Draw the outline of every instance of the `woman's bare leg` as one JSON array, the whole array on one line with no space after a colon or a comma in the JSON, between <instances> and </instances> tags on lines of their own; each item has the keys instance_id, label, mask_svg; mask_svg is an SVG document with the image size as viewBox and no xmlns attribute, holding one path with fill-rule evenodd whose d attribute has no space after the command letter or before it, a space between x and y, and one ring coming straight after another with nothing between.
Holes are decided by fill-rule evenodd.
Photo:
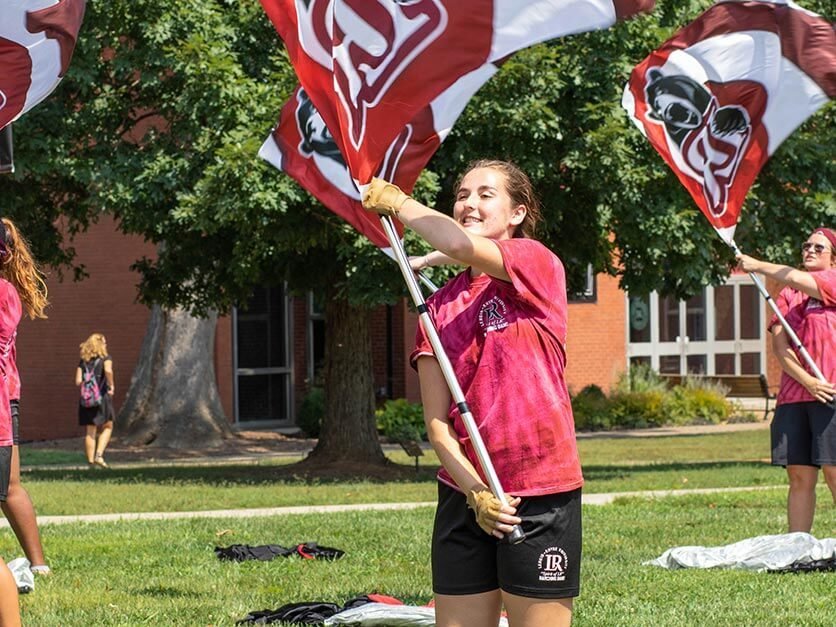
<instances>
[{"instance_id":1,"label":"woman's bare leg","mask_svg":"<svg viewBox=\"0 0 836 627\"><path fill-rule=\"evenodd\" d=\"M788 495L788 532L803 532L810 533L814 517L816 502L816 485L818 473L818 468L814 466L798 465L788 465L786 468L790 484Z\"/></svg>"},{"instance_id":2,"label":"woman's bare leg","mask_svg":"<svg viewBox=\"0 0 836 627\"><path fill-rule=\"evenodd\" d=\"M12 449L10 480L7 499L0 506L16 536L27 558L32 566L45 566L45 561L38 528L35 510L28 493L22 485L20 479L20 463L19 448L16 444Z\"/></svg>"},{"instance_id":3,"label":"woman's bare leg","mask_svg":"<svg viewBox=\"0 0 836 627\"><path fill-rule=\"evenodd\" d=\"M86 432L84 442L85 453L89 464L93 464L95 457L97 427L94 425L86 425Z\"/></svg>"},{"instance_id":4,"label":"woman's bare leg","mask_svg":"<svg viewBox=\"0 0 836 627\"><path fill-rule=\"evenodd\" d=\"M502 597L508 617L510 627L568 627L572 622L573 598L561 599L542 599L523 597L503 592Z\"/></svg>"},{"instance_id":5,"label":"woman's bare leg","mask_svg":"<svg viewBox=\"0 0 836 627\"><path fill-rule=\"evenodd\" d=\"M436 627L497 627L500 615L502 598L499 590L470 595L435 595Z\"/></svg>"},{"instance_id":6,"label":"woman's bare leg","mask_svg":"<svg viewBox=\"0 0 836 627\"><path fill-rule=\"evenodd\" d=\"M11 572L1 557L0 560L0 627L20 627L21 624L20 615L18 593L17 585Z\"/></svg>"},{"instance_id":7,"label":"woman's bare leg","mask_svg":"<svg viewBox=\"0 0 836 627\"><path fill-rule=\"evenodd\" d=\"M113 421L108 421L102 425L101 431L98 437L95 454L96 457L102 458L111 438L113 429Z\"/></svg>"}]
</instances>

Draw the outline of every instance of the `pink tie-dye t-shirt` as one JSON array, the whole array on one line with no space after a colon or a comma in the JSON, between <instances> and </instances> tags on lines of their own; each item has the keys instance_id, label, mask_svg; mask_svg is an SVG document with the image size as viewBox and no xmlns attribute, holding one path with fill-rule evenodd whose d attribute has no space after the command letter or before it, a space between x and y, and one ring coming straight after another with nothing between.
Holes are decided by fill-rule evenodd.
<instances>
[{"instance_id":1,"label":"pink tie-dye t-shirt","mask_svg":"<svg viewBox=\"0 0 836 627\"><path fill-rule=\"evenodd\" d=\"M504 490L514 496L530 496L566 492L582 486L583 480L577 450L571 404L564 377L567 305L564 269L559 259L542 244L534 240L518 238L498 242L511 283L484 275L472 279L469 270L456 276L428 300L429 310ZM449 416L467 457L481 473L476 454L455 403L451 403ZM419 356L435 354L420 324L411 361L414 367ZM450 475L442 467L438 479L458 490Z\"/></svg>"},{"instance_id":2,"label":"pink tie-dye t-shirt","mask_svg":"<svg viewBox=\"0 0 836 627\"><path fill-rule=\"evenodd\" d=\"M821 300L813 298L793 288L785 287L775 300L777 306L827 380L836 384L836 268L811 273L819 289ZM806 388L785 372L783 372L776 404L816 401ZM776 325L780 325L777 316L773 316L769 324L770 330ZM806 370L812 374L804 359L798 354L799 360Z\"/></svg>"},{"instance_id":3,"label":"pink tie-dye t-shirt","mask_svg":"<svg viewBox=\"0 0 836 627\"><path fill-rule=\"evenodd\" d=\"M9 402L11 398L19 398L19 379L15 359L15 338L22 311L20 299L16 290L13 285L4 279L0 279L0 376L2 376L2 385L0 385L0 446L9 446L13 443L10 407ZM12 391L16 392L18 396L11 396Z\"/></svg>"}]
</instances>

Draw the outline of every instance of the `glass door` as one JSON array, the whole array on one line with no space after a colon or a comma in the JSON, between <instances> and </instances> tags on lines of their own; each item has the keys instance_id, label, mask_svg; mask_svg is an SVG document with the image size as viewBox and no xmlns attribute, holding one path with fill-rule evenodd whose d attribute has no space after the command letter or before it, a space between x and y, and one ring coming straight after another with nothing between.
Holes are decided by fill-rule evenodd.
<instances>
[{"instance_id":1,"label":"glass door","mask_svg":"<svg viewBox=\"0 0 836 627\"><path fill-rule=\"evenodd\" d=\"M289 299L283 286L269 286L255 289L246 306L233 311L235 388L235 418L238 423L256 423L260 425L286 425L290 423L291 415L292 368L291 368Z\"/></svg>"},{"instance_id":2,"label":"glass door","mask_svg":"<svg viewBox=\"0 0 836 627\"><path fill-rule=\"evenodd\" d=\"M764 354L763 305L758 292L746 275L732 277L724 286L704 288L699 294L682 302L672 297L661 297L655 292L645 297L628 297L628 364L646 363L662 374L759 374L765 366Z\"/></svg>"}]
</instances>

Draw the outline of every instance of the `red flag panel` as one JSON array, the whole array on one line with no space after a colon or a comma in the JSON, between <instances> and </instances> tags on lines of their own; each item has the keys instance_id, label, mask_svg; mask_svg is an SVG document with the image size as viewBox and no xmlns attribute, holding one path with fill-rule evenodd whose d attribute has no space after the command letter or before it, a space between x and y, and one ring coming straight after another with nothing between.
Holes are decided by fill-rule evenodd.
<instances>
[{"instance_id":1,"label":"red flag panel","mask_svg":"<svg viewBox=\"0 0 836 627\"><path fill-rule=\"evenodd\" d=\"M618 19L652 8L653 0L461 0L262 0L262 4L284 42L302 85L314 103L341 150L354 178L365 184L378 171L394 139L428 104L443 94L463 76L535 43L564 35L608 27Z\"/></svg>"},{"instance_id":2,"label":"red flag panel","mask_svg":"<svg viewBox=\"0 0 836 627\"><path fill-rule=\"evenodd\" d=\"M772 2L753 1L745 2L730 1L716 4L636 66L625 89L623 103L634 122L675 173L709 221L730 243L746 195L766 160L793 130L836 94L836 36L831 25L821 17L779 0Z\"/></svg>"},{"instance_id":3,"label":"red flag panel","mask_svg":"<svg viewBox=\"0 0 836 627\"><path fill-rule=\"evenodd\" d=\"M349 172L348 167L336 142L304 89L299 86L283 108L278 125L262 147L259 155L279 169L285 171L327 207L345 220L379 247L388 248L389 244L377 215L362 209L360 190ZM384 159L375 175L393 182L409 193L422 170L446 136L467 101L496 70L496 65L487 64L464 77L422 110L406 125L390 144L384 155ZM396 222L401 234L402 226Z\"/></svg>"},{"instance_id":4,"label":"red flag panel","mask_svg":"<svg viewBox=\"0 0 836 627\"><path fill-rule=\"evenodd\" d=\"M0 79L0 128L4 127L37 104L50 94L66 72L70 62L86 5L86 0L4 0L0 5L0 65L3 69Z\"/></svg>"}]
</instances>

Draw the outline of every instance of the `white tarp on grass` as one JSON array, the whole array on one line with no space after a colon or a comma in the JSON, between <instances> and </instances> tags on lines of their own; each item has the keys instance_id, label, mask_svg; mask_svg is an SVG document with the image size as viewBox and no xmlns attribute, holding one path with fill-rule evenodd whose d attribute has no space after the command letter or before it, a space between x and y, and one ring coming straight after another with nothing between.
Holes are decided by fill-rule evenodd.
<instances>
[{"instance_id":1,"label":"white tarp on grass","mask_svg":"<svg viewBox=\"0 0 836 627\"><path fill-rule=\"evenodd\" d=\"M760 571L786 568L792 565L803 564L836 558L836 537L819 540L807 533L796 532L786 534L758 536L727 545L718 547L686 546L669 549L658 558L642 563L671 569L688 568L716 568L739 569Z\"/></svg>"}]
</instances>

